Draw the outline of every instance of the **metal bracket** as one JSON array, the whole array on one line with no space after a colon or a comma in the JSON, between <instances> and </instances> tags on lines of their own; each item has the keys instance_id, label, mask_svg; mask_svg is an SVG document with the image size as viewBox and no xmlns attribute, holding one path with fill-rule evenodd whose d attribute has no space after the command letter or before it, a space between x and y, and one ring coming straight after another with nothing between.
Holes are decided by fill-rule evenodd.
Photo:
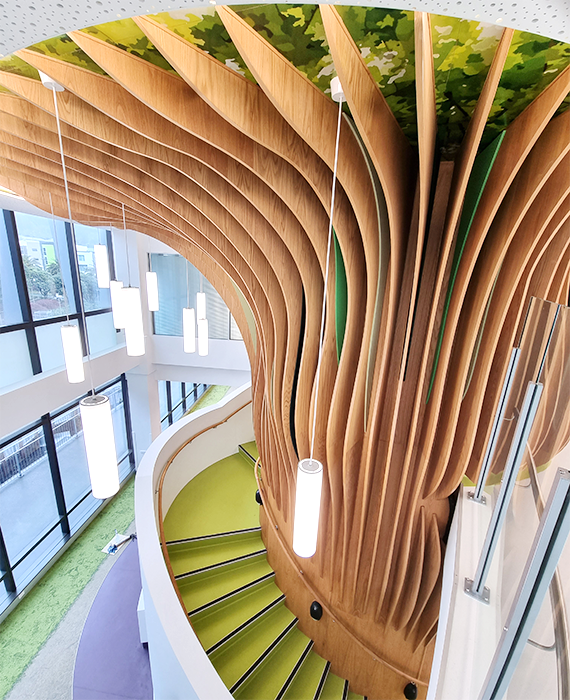
<instances>
[{"instance_id":1,"label":"metal bracket","mask_svg":"<svg viewBox=\"0 0 570 700\"><path fill-rule=\"evenodd\" d=\"M486 604L490 604L490 589L485 586L481 594L476 593L472 588L473 584L473 580L465 577L464 588L464 592L468 595Z\"/></svg>"},{"instance_id":2,"label":"metal bracket","mask_svg":"<svg viewBox=\"0 0 570 700\"><path fill-rule=\"evenodd\" d=\"M482 494L479 500L475 498L475 493L473 492L469 492L467 497L474 502L482 505L486 505L487 501L485 496L483 495Z\"/></svg>"}]
</instances>

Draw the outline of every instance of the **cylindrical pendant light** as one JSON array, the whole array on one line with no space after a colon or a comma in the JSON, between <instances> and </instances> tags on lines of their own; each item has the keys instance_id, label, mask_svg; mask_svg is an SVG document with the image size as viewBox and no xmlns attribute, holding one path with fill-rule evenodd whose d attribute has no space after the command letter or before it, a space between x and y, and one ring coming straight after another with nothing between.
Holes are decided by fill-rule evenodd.
<instances>
[{"instance_id":1,"label":"cylindrical pendant light","mask_svg":"<svg viewBox=\"0 0 570 700\"><path fill-rule=\"evenodd\" d=\"M94 255L97 279L99 288L109 288L110 284L110 280L109 261L107 249L105 245L96 244L94 247Z\"/></svg>"},{"instance_id":2,"label":"cylindrical pendant light","mask_svg":"<svg viewBox=\"0 0 570 700\"><path fill-rule=\"evenodd\" d=\"M125 330L125 336L127 352L128 356L140 356L145 354L145 348L144 333L141 302L140 289L136 287L129 287L121 289L119 293L122 297L123 307L126 321Z\"/></svg>"},{"instance_id":3,"label":"cylindrical pendant light","mask_svg":"<svg viewBox=\"0 0 570 700\"><path fill-rule=\"evenodd\" d=\"M109 398L103 395L90 395L79 402L87 459L93 496L98 499L106 499L116 494L119 488L119 478L111 410Z\"/></svg>"},{"instance_id":4,"label":"cylindrical pendant light","mask_svg":"<svg viewBox=\"0 0 570 700\"><path fill-rule=\"evenodd\" d=\"M208 355L208 320L204 318L197 320L198 340L198 353L200 356L204 356Z\"/></svg>"},{"instance_id":5,"label":"cylindrical pendant light","mask_svg":"<svg viewBox=\"0 0 570 700\"><path fill-rule=\"evenodd\" d=\"M310 458L301 460L298 465L293 533L293 550L300 557L312 557L316 552L320 511L323 471L323 464L313 457L316 421L319 392L320 371L322 359L325 324L326 298L331 252L333 220L341 122L344 96L340 82L337 76L331 82L331 92L333 99L339 103L335 151L328 232L327 251L323 291L319 348L315 381L315 398L313 410L313 422L310 446Z\"/></svg>"},{"instance_id":6,"label":"cylindrical pendant light","mask_svg":"<svg viewBox=\"0 0 570 700\"><path fill-rule=\"evenodd\" d=\"M61 333L64 356L68 379L69 383L80 383L84 381L85 377L83 361L83 353L79 329L77 325L66 323L61 326Z\"/></svg>"},{"instance_id":7,"label":"cylindrical pendant light","mask_svg":"<svg viewBox=\"0 0 570 700\"><path fill-rule=\"evenodd\" d=\"M300 461L298 465L296 492L293 542L293 550L298 556L306 558L313 556L316 551L319 520L323 473L323 465L317 460L309 458Z\"/></svg>"},{"instance_id":8,"label":"cylindrical pendant light","mask_svg":"<svg viewBox=\"0 0 570 700\"><path fill-rule=\"evenodd\" d=\"M123 294L122 296L123 285L122 281L116 280L110 280L110 292L114 327L117 329L124 329L126 324L124 305L125 304Z\"/></svg>"},{"instance_id":9,"label":"cylindrical pendant light","mask_svg":"<svg viewBox=\"0 0 570 700\"><path fill-rule=\"evenodd\" d=\"M196 305L197 317L197 320L206 319L206 294L203 292L197 292L197 303Z\"/></svg>"},{"instance_id":10,"label":"cylindrical pendant light","mask_svg":"<svg viewBox=\"0 0 570 700\"><path fill-rule=\"evenodd\" d=\"M183 347L185 353L194 353L196 350L196 329L195 308L183 308Z\"/></svg>"},{"instance_id":11,"label":"cylindrical pendant light","mask_svg":"<svg viewBox=\"0 0 570 700\"><path fill-rule=\"evenodd\" d=\"M157 272L148 271L146 274L147 295L148 307L149 311L153 311L154 312L159 311L159 301Z\"/></svg>"}]
</instances>

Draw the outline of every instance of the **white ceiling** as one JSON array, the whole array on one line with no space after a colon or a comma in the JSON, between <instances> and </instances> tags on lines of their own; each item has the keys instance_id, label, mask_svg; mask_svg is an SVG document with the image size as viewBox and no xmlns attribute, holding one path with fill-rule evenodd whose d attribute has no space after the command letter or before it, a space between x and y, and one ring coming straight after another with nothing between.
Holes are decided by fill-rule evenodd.
<instances>
[{"instance_id":1,"label":"white ceiling","mask_svg":"<svg viewBox=\"0 0 570 700\"><path fill-rule=\"evenodd\" d=\"M176 2L172 0L0 0L0 57L45 39L73 30L122 18L171 10L205 6L208 0ZM546 36L570 43L570 0L432 0L401 0L397 2L371 2L365 0L341 3L427 11L431 13L460 17L508 26ZM238 1L224 4L244 4ZM209 0L211 4L216 4L216 0Z\"/></svg>"}]
</instances>

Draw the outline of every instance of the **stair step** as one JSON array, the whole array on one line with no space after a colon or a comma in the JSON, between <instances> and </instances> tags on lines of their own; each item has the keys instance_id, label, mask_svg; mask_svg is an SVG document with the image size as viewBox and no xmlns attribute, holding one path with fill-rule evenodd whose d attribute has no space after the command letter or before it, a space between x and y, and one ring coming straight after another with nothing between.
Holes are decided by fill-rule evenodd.
<instances>
[{"instance_id":1,"label":"stair step","mask_svg":"<svg viewBox=\"0 0 570 700\"><path fill-rule=\"evenodd\" d=\"M319 700L346 700L345 695L345 680L329 672L321 693Z\"/></svg>"},{"instance_id":2,"label":"stair step","mask_svg":"<svg viewBox=\"0 0 570 700\"><path fill-rule=\"evenodd\" d=\"M295 626L249 677L234 693L234 697L239 700L263 700L279 698L282 690L307 647L310 640Z\"/></svg>"},{"instance_id":3,"label":"stair step","mask_svg":"<svg viewBox=\"0 0 570 700\"><path fill-rule=\"evenodd\" d=\"M239 453L254 465L259 458L259 452L255 441L250 441L252 442L244 443L239 445Z\"/></svg>"},{"instance_id":4,"label":"stair step","mask_svg":"<svg viewBox=\"0 0 570 700\"><path fill-rule=\"evenodd\" d=\"M231 592L272 572L265 556L260 556L228 565L224 567L207 571L187 578L178 580L177 584L187 610L193 610Z\"/></svg>"},{"instance_id":5,"label":"stair step","mask_svg":"<svg viewBox=\"0 0 570 700\"><path fill-rule=\"evenodd\" d=\"M281 603L271 610L210 655L210 659L223 681L232 693L235 684L245 679L245 674L252 673L254 669L273 648L276 642L281 639L284 632L291 623L296 623L296 619L290 611Z\"/></svg>"},{"instance_id":6,"label":"stair step","mask_svg":"<svg viewBox=\"0 0 570 700\"><path fill-rule=\"evenodd\" d=\"M211 601L192 610L188 611L188 616L191 617L203 612L248 590L248 589L258 585L267 580L274 579L275 575L273 571L239 587Z\"/></svg>"},{"instance_id":7,"label":"stair step","mask_svg":"<svg viewBox=\"0 0 570 700\"><path fill-rule=\"evenodd\" d=\"M248 591L244 594L231 599L192 618L192 624L195 631L208 654L212 653L217 647L228 642L231 637L239 633L249 625L254 623L256 619L284 600L284 596L273 581L267 581L261 586Z\"/></svg>"},{"instance_id":8,"label":"stair step","mask_svg":"<svg viewBox=\"0 0 570 700\"><path fill-rule=\"evenodd\" d=\"M303 698L307 700L314 700L318 688L326 666L328 663L312 650L303 663L301 667L283 696L283 700L299 700L299 698Z\"/></svg>"},{"instance_id":9,"label":"stair step","mask_svg":"<svg viewBox=\"0 0 570 700\"><path fill-rule=\"evenodd\" d=\"M221 561L175 575L176 580L182 580L209 571L222 569L233 564L262 556L266 554L266 548L258 550L229 559L225 559Z\"/></svg>"},{"instance_id":10,"label":"stair step","mask_svg":"<svg viewBox=\"0 0 570 700\"><path fill-rule=\"evenodd\" d=\"M233 535L227 537L197 541L168 546L168 553L171 565L175 576L179 576L211 566L222 564L240 557L264 550L264 546L259 531Z\"/></svg>"},{"instance_id":11,"label":"stair step","mask_svg":"<svg viewBox=\"0 0 570 700\"><path fill-rule=\"evenodd\" d=\"M209 540L213 540L221 538L225 538L234 535L238 535L261 531L261 527L253 527L249 528L234 530L230 531L204 535L195 537L191 537L174 540L166 541L166 545L170 547L174 545L184 544Z\"/></svg>"}]
</instances>

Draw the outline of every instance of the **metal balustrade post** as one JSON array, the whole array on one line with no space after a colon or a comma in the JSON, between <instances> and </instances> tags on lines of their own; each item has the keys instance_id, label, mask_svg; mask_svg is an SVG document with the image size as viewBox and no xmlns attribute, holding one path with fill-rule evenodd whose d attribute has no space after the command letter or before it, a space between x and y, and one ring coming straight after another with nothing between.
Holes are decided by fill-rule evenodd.
<instances>
[{"instance_id":1,"label":"metal balustrade post","mask_svg":"<svg viewBox=\"0 0 570 700\"><path fill-rule=\"evenodd\" d=\"M542 515L537 532L522 575L517 592L478 700L501 700L511 680L525 645L531 633L570 531L570 471L559 469L546 506Z\"/></svg>"},{"instance_id":2,"label":"metal balustrade post","mask_svg":"<svg viewBox=\"0 0 570 700\"><path fill-rule=\"evenodd\" d=\"M507 371L501 393L490 436L479 475L475 491L468 495L475 502L482 504L486 504L486 499L483 494L483 490L486 483L503 421L508 399L514 378L520 355L520 347L515 347L512 351Z\"/></svg>"},{"instance_id":3,"label":"metal balustrade post","mask_svg":"<svg viewBox=\"0 0 570 700\"><path fill-rule=\"evenodd\" d=\"M493 556L505 518L517 476L542 393L543 385L539 383L529 382L505 466L501 488L489 525L476 572L473 580L466 577L464 587L466 593L488 604L490 594L489 589L484 586L491 564Z\"/></svg>"}]
</instances>

